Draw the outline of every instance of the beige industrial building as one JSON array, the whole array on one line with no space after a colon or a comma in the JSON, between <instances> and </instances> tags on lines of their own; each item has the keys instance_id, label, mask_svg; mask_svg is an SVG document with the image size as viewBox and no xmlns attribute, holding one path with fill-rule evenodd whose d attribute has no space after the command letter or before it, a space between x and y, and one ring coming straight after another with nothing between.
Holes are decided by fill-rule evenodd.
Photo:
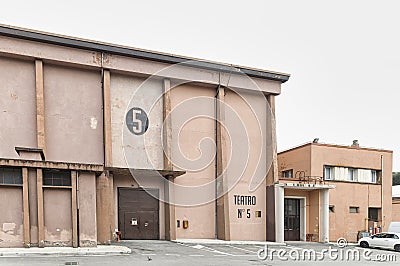
<instances>
[{"instance_id":1,"label":"beige industrial building","mask_svg":"<svg viewBox=\"0 0 400 266\"><path fill-rule=\"evenodd\" d=\"M0 120L3 126L0 131L0 247L62 246L87 247L110 243L116 239L158 239L203 238L211 239L277 241L292 240L335 241L339 236L354 241L358 231L380 226L385 230L391 220L391 187L392 151L312 143L276 154L275 97L281 93L281 85L290 78L287 74L196 59L1 25L0 26Z\"/></svg>"},{"instance_id":2,"label":"beige industrial building","mask_svg":"<svg viewBox=\"0 0 400 266\"><path fill-rule=\"evenodd\" d=\"M275 199L277 208L281 208L277 219L278 229L282 232L280 237L289 240L336 241L340 237L344 238L351 242L357 241L357 235L359 231L366 231L374 233L380 230L387 231L392 219L392 151L359 147L357 140L350 146L344 146L318 143L317 138L315 142L309 143L278 153L279 175L279 182L275 186L276 195Z\"/></svg>"},{"instance_id":3,"label":"beige industrial building","mask_svg":"<svg viewBox=\"0 0 400 266\"><path fill-rule=\"evenodd\" d=\"M269 207L267 200L278 177L274 113L275 97L281 93L281 84L289 80L289 75L280 73L189 58L2 25L0 29L0 119L2 126L0 133L0 247L91 246L110 243L118 236L123 239L217 238L231 240L265 240L276 236L268 236Z\"/></svg>"}]
</instances>

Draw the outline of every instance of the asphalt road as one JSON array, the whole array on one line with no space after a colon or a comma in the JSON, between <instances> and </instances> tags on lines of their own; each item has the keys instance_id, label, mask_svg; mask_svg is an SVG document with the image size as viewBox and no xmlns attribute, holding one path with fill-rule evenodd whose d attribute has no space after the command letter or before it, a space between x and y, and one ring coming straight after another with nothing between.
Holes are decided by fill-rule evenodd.
<instances>
[{"instance_id":1,"label":"asphalt road","mask_svg":"<svg viewBox=\"0 0 400 266\"><path fill-rule=\"evenodd\" d=\"M342 248L335 245L331 245L315 243L295 242L291 242L284 246L269 246L265 252L265 247L261 245L248 244L244 245L231 244L193 244L177 243L165 241L124 241L119 244L132 248L132 253L128 255L104 256L51 256L7 257L0 258L0 265L116 265L120 266L127 265L246 265L343 265L344 262L347 265L391 265L398 264L400 260L400 253L392 251L376 249L364 249L352 245ZM259 252L261 248L264 252Z\"/></svg>"}]
</instances>

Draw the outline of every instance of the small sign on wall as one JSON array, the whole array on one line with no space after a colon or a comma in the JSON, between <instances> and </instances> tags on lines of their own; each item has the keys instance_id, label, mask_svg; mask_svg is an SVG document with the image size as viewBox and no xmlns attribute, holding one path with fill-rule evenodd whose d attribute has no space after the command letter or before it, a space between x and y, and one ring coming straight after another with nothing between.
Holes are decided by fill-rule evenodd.
<instances>
[{"instance_id":1,"label":"small sign on wall","mask_svg":"<svg viewBox=\"0 0 400 266\"><path fill-rule=\"evenodd\" d=\"M238 195L234 195L234 204L238 206L255 206L257 201L256 196ZM256 211L253 213L251 208L238 208L237 211L237 218L242 219L240 218L245 218L249 219L253 217L260 218L261 216L261 211Z\"/></svg>"},{"instance_id":2,"label":"small sign on wall","mask_svg":"<svg viewBox=\"0 0 400 266\"><path fill-rule=\"evenodd\" d=\"M126 117L126 124L129 131L135 135L142 135L148 130L149 120L147 115L145 111L142 109L138 107L133 107L127 112Z\"/></svg>"}]
</instances>

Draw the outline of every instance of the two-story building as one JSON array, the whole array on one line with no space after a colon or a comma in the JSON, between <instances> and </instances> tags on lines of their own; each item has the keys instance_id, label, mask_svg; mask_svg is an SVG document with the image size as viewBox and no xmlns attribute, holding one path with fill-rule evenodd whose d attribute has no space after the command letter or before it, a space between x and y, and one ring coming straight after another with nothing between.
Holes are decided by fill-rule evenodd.
<instances>
[{"instance_id":1,"label":"two-story building","mask_svg":"<svg viewBox=\"0 0 400 266\"><path fill-rule=\"evenodd\" d=\"M278 153L279 175L279 180L275 185L275 200L278 211L276 211L276 227L279 232L278 236L287 240L311 240L324 242L329 241L334 241L342 237L350 241L357 241L358 231L370 231L387 230L392 219L391 214L392 208L391 204L392 176L392 151L359 147L357 140L350 146L335 145L318 143L317 138L315 141Z\"/></svg>"}]
</instances>

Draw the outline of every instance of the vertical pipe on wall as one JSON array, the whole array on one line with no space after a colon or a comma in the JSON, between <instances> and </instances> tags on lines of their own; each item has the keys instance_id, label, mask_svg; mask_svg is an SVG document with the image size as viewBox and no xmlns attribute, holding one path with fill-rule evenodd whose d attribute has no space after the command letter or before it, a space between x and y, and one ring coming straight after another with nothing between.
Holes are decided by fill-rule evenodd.
<instances>
[{"instance_id":1,"label":"vertical pipe on wall","mask_svg":"<svg viewBox=\"0 0 400 266\"><path fill-rule=\"evenodd\" d=\"M30 226L29 205L29 186L28 169L24 167L23 169L22 167L23 187L23 218L24 238L24 247L30 247L30 241L31 243L30 234Z\"/></svg>"}]
</instances>

